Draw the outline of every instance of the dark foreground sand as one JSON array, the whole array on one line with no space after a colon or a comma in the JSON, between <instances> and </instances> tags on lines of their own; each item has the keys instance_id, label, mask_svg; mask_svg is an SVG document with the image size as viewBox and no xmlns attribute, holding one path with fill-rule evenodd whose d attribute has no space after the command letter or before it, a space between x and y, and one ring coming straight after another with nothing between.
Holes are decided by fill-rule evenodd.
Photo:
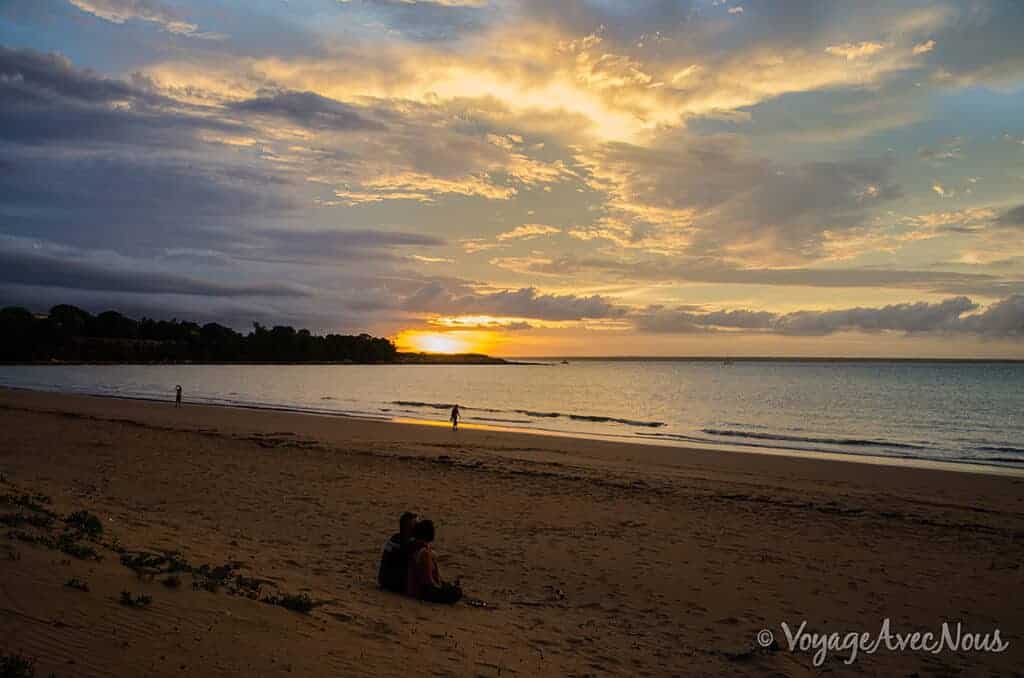
<instances>
[{"instance_id":1,"label":"dark foreground sand","mask_svg":"<svg viewBox=\"0 0 1024 678\"><path fill-rule=\"evenodd\" d=\"M628 675L1014 675L1024 664L1024 479L750 454L656 448L522 434L447 429L289 414L0 390L0 556L0 653L38 657L37 675L77 676ZM375 573L380 545L409 507L437 521L442 572L494 607L435 607L375 590ZM1010 648L1001 654L885 652L844 665L842 652L815 669L809 653L790 653L779 625L784 621L820 632L876 631L888 616L894 631L938 631L943 621L961 621L971 632L999 630ZM120 551L138 559L138 552L176 551L193 567L238 564L215 593L202 588L218 575L182 572L178 589L164 586L166 564L134 570L122 564ZM103 535L72 542L98 551L101 561L69 555L62 516L85 509L102 519ZM260 598L307 593L318 605L306 615L232 592ZM784 647L757 650L755 634L767 626ZM123 590L153 598L142 608L119 604ZM48 527L42 513L25 503L58 514ZM73 578L88 585L88 593L65 585ZM20 499L23 493L47 495L51 501Z\"/></svg>"}]
</instances>

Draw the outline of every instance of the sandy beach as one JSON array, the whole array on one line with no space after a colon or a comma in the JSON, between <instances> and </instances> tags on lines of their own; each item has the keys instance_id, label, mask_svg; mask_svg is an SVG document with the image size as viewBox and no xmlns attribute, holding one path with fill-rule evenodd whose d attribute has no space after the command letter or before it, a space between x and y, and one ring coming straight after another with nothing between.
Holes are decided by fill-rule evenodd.
<instances>
[{"instance_id":1,"label":"sandy beach","mask_svg":"<svg viewBox=\"0 0 1024 678\"><path fill-rule=\"evenodd\" d=\"M131 676L572 675L1013 675L1024 662L1024 569L1024 478L755 454L645 446L521 433L463 430L286 413L3 390L0 394L0 515L0 653L36 658L38 676ZM441 572L490 606L436 606L377 591L375 579L380 547L407 508L436 521ZM939 631L943 622L960 623L966 632L999 633L1009 647L1001 653L880 651L844 665L848 652L830 652L822 667L813 666L813 652L790 652L780 622L818 633L877 632L887 617L894 632ZM297 599L304 594L314 605L306 613L275 604ZM65 520L79 510L98 517L102 532L81 518ZM755 638L767 627L777 643L764 649Z\"/></svg>"}]
</instances>

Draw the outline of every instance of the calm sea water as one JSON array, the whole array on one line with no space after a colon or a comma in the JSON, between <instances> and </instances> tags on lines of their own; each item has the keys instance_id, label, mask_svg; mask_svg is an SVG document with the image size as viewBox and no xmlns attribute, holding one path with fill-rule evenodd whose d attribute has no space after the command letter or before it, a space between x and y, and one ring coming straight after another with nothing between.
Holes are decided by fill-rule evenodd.
<instances>
[{"instance_id":1,"label":"calm sea water","mask_svg":"<svg viewBox=\"0 0 1024 678\"><path fill-rule=\"evenodd\" d=\"M173 398L174 384L182 384L187 401L272 407L379 418L446 420L451 402L459 402L465 422L642 441L883 456L1024 467L1024 364L1019 363L775 362L616 361L578 360L569 364L485 366L0 366L0 384L33 389L148 398Z\"/></svg>"}]
</instances>

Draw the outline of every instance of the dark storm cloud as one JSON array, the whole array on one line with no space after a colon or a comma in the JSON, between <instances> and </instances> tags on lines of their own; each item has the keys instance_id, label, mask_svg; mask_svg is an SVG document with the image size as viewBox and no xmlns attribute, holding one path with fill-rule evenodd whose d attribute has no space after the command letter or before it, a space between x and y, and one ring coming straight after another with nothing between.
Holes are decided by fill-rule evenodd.
<instances>
[{"instance_id":1,"label":"dark storm cloud","mask_svg":"<svg viewBox=\"0 0 1024 678\"><path fill-rule=\"evenodd\" d=\"M201 137L205 133L213 135L249 133L244 124L219 118L208 109L180 104L163 97L141 79L131 82L109 79L72 66L64 56L0 47L0 211L2 232L67 242L89 247L128 249L181 245L184 238L191 247L204 247L217 240L215 230L249 215L276 216L297 206L287 191L293 180L267 163L250 165Z\"/></svg>"},{"instance_id":2,"label":"dark storm cloud","mask_svg":"<svg viewBox=\"0 0 1024 678\"><path fill-rule=\"evenodd\" d=\"M244 113L282 117L313 129L336 131L382 129L383 125L378 122L363 117L358 110L347 104L309 92L283 91L264 94L258 97L237 102L229 106L232 110Z\"/></svg>"},{"instance_id":3,"label":"dark storm cloud","mask_svg":"<svg viewBox=\"0 0 1024 678\"><path fill-rule=\"evenodd\" d=\"M720 248L755 243L771 246L773 251L812 256L818 252L824 231L837 232L863 225L870 208L902 196L902 190L893 177L894 159L888 156L790 164L773 162L749 155L738 138L727 134L704 137L668 137L652 148L623 143L607 144L590 158L599 185L604 185L625 209L642 218L648 209L697 210L703 213L694 222L694 237L690 249L712 254Z\"/></svg>"},{"instance_id":4,"label":"dark storm cloud","mask_svg":"<svg viewBox=\"0 0 1024 678\"><path fill-rule=\"evenodd\" d=\"M759 177L749 192L733 197L722 216L727 220L734 220L749 229L744 235L755 237L767 231L776 231L781 242L797 245L813 244L823 230L841 230L861 225L865 219L868 206L900 197L902 192L892 179L893 161L888 158L867 159L804 163L792 168L782 168ZM717 240L717 234L709 233L704 238L711 241Z\"/></svg>"},{"instance_id":5,"label":"dark storm cloud","mask_svg":"<svg viewBox=\"0 0 1024 678\"><path fill-rule=\"evenodd\" d=\"M963 324L970 331L983 335L998 337L1019 337L1024 338L1024 294L1014 295L992 305L981 314L964 319Z\"/></svg>"},{"instance_id":6,"label":"dark storm cloud","mask_svg":"<svg viewBox=\"0 0 1024 678\"><path fill-rule=\"evenodd\" d=\"M200 323L214 322L243 331L251 329L254 321L267 325L290 324L301 326L310 320L310 314L304 310L300 313L294 312L294 305L283 304L277 306L262 298L234 298L121 293L117 291L104 291L6 284L0 283L0 307L21 306L42 314L57 304L71 304L95 314L113 309L131 318L179 319Z\"/></svg>"},{"instance_id":7,"label":"dark storm cloud","mask_svg":"<svg viewBox=\"0 0 1024 678\"><path fill-rule=\"evenodd\" d=\"M74 248L59 244L0 236L0 305L19 305L42 311L57 303L73 303L93 312L114 308L130 315L162 318L175 317L203 322L216 321L244 331L254 320L266 324L290 324L315 330L361 332L380 322L398 323L406 314L396 310L406 290L421 287L427 280L410 271L395 279L372 255L373 250L358 250L351 259L332 259L299 268L291 260L283 263L243 261L241 256L221 256L214 267L205 262L197 268L195 257L127 257L114 252Z\"/></svg>"},{"instance_id":8,"label":"dark storm cloud","mask_svg":"<svg viewBox=\"0 0 1024 678\"><path fill-rule=\"evenodd\" d=\"M75 69L65 57L55 54L46 54L30 49L16 49L0 46L0 85L8 89L7 93L11 96L18 94L33 101L43 100L47 96L63 97L96 103L140 98L141 91L123 82L100 77L86 70Z\"/></svg>"},{"instance_id":9,"label":"dark storm cloud","mask_svg":"<svg viewBox=\"0 0 1024 678\"><path fill-rule=\"evenodd\" d=\"M283 178L245 167L213 162L200 163L177 157L157 157L133 153L122 154L112 150L87 153L42 153L29 149L9 149L6 162L10 170L0 174L0 200L5 205L43 206L47 209L103 210L101 218L117 221L146 222L159 221L163 213L177 219L199 216L227 216L283 211L294 204L278 191L287 183ZM83 216L88 222L88 215L75 214L76 224Z\"/></svg>"},{"instance_id":10,"label":"dark storm cloud","mask_svg":"<svg viewBox=\"0 0 1024 678\"><path fill-rule=\"evenodd\" d=\"M470 315L481 314L504 317L517 317L541 320L558 321L622 317L626 310L601 295L586 296L572 295L542 294L532 287L488 293L479 293L463 289L453 290L440 283L436 282L424 286L405 300L404 307L409 311L458 315Z\"/></svg>"},{"instance_id":11,"label":"dark storm cloud","mask_svg":"<svg viewBox=\"0 0 1024 678\"><path fill-rule=\"evenodd\" d=\"M5 239L0 260L0 293L8 303L25 303L37 309L65 301L100 310L111 307L167 318L167 313L246 326L251 320L317 324L317 328L364 330L371 319L395 306L397 298L364 270L383 276L388 272L379 265L391 247L433 247L444 242L429 236L388 231L315 232L282 228L260 230L261 223L293 223L304 201L294 197L298 180L276 164L216 142L222 134L259 137L258 127L248 125L259 113L304 116L300 105L311 104L306 119L313 125L358 122L344 116L344 108L326 99L265 99L234 110L234 120L224 120L222 109L189 105L164 98L153 82L140 77L128 82L108 79L74 67L65 58L31 51L3 49L0 60L0 233L31 236L40 241L35 249L20 238ZM345 267L288 268L277 264L326 260ZM277 280L313 281L315 286L300 286Z\"/></svg>"},{"instance_id":12,"label":"dark storm cloud","mask_svg":"<svg viewBox=\"0 0 1024 678\"><path fill-rule=\"evenodd\" d=\"M1007 211L997 219L997 223L1002 226L1024 226L1024 203Z\"/></svg>"},{"instance_id":13,"label":"dark storm cloud","mask_svg":"<svg viewBox=\"0 0 1024 678\"><path fill-rule=\"evenodd\" d=\"M142 268L128 269L94 260L86 260L46 253L35 253L23 250L0 250L0 283L139 294L167 294L224 297L307 297L307 292L299 288L276 283L246 285L215 282L178 274L161 272Z\"/></svg>"},{"instance_id":14,"label":"dark storm cloud","mask_svg":"<svg viewBox=\"0 0 1024 678\"><path fill-rule=\"evenodd\" d=\"M188 145L196 131L240 132L245 128L236 123L198 114L197 110L189 109L148 89L127 82L101 77L87 70L75 69L67 58L54 54L45 54L29 49L11 49L0 46L0 139L22 144L42 144L99 142L134 143L169 143L177 146Z\"/></svg>"},{"instance_id":15,"label":"dark storm cloud","mask_svg":"<svg viewBox=\"0 0 1024 678\"><path fill-rule=\"evenodd\" d=\"M277 228L255 230L247 240L228 245L229 251L240 258L268 261L286 262L305 261L313 262L327 260L334 262L386 261L395 262L403 261L403 257L391 251L397 248L425 248L445 245L445 240L429 235L409 232L381 231L366 229L340 230L309 230Z\"/></svg>"},{"instance_id":16,"label":"dark storm cloud","mask_svg":"<svg viewBox=\"0 0 1024 678\"><path fill-rule=\"evenodd\" d=\"M285 229L261 229L257 235L285 244L291 244L302 250L328 252L353 248L384 248L394 246L408 246L429 247L445 245L445 240L432 236L418 233L364 229L317 231L308 231Z\"/></svg>"},{"instance_id":17,"label":"dark storm cloud","mask_svg":"<svg viewBox=\"0 0 1024 678\"><path fill-rule=\"evenodd\" d=\"M1024 23L1024 4L1016 0L986 0L982 2L967 3L956 12L955 19L934 35L935 47L925 55L927 61L945 79L958 80L964 84L979 82L1017 82L1024 67L1024 42L1020 38L1021 27Z\"/></svg>"},{"instance_id":18,"label":"dark storm cloud","mask_svg":"<svg viewBox=\"0 0 1024 678\"><path fill-rule=\"evenodd\" d=\"M947 291L957 288L987 289L1007 284L1005 278L983 273L965 273L950 271L871 268L739 268L712 258L661 257L636 260L618 260L609 258L564 256L548 260L538 260L527 267L527 272L546 274L604 273L617 280L665 281L757 285L839 288L888 287Z\"/></svg>"},{"instance_id":19,"label":"dark storm cloud","mask_svg":"<svg viewBox=\"0 0 1024 678\"><path fill-rule=\"evenodd\" d=\"M926 302L890 305L879 308L855 308L831 311L800 311L779 316L772 325L775 331L785 334L808 335L825 335L844 330L857 330L870 332L885 331L899 331L910 333L958 330L961 315L977 309L978 305L966 297L955 297L935 304Z\"/></svg>"},{"instance_id":20,"label":"dark storm cloud","mask_svg":"<svg viewBox=\"0 0 1024 678\"><path fill-rule=\"evenodd\" d=\"M979 305L966 297L955 297L935 303L922 302L889 305L882 307L862 307L825 311L799 311L783 314L745 310L700 312L682 309L649 308L632 316L638 330L655 333L700 333L724 330L742 330L784 335L821 336L848 331L873 332L901 332L905 334L933 333L938 334L958 333L997 337L1024 337L1024 295L1015 295L993 304L980 314L964 315L980 309Z\"/></svg>"}]
</instances>

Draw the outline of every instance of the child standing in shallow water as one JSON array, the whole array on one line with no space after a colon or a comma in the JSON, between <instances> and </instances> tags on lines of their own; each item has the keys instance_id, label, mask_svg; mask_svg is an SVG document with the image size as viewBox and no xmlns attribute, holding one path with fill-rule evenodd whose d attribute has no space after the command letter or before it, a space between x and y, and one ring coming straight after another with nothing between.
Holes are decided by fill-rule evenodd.
<instances>
[{"instance_id":1,"label":"child standing in shallow water","mask_svg":"<svg viewBox=\"0 0 1024 678\"><path fill-rule=\"evenodd\" d=\"M455 404L451 411L450 420L452 424L452 429L457 430L460 417L459 405Z\"/></svg>"},{"instance_id":2,"label":"child standing in shallow water","mask_svg":"<svg viewBox=\"0 0 1024 678\"><path fill-rule=\"evenodd\" d=\"M175 390L176 395L175 396L175 406L180 407L182 403L182 385L176 385Z\"/></svg>"}]
</instances>

